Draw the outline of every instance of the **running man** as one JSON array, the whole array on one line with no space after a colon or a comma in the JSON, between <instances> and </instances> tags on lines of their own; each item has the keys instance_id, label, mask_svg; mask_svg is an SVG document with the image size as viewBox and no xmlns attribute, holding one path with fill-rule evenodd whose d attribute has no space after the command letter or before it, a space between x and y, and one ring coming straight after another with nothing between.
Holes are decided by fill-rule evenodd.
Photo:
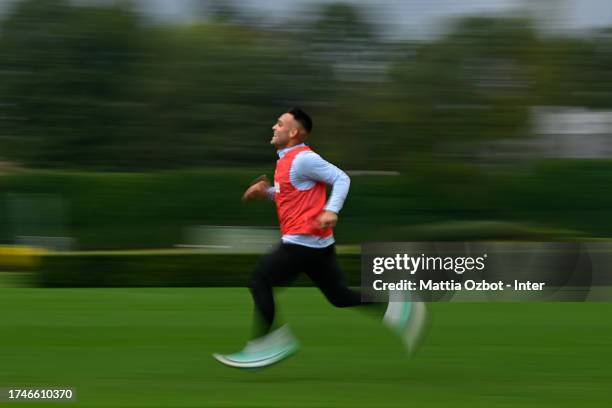
<instances>
[{"instance_id":1,"label":"running man","mask_svg":"<svg viewBox=\"0 0 612 408\"><path fill-rule=\"evenodd\" d=\"M273 135L270 143L277 149L278 156L273 185L264 177L251 185L243 195L245 201L267 199L275 200L282 236L281 243L270 253L261 259L252 276L250 287L255 306L255 336L242 351L228 355L214 354L215 359L227 365L242 368L264 367L280 361L296 352L300 346L286 325L275 328L275 306L273 294L274 287L285 285L295 280L300 273L306 273L331 304L337 307L375 306L368 302L362 302L360 293L347 287L336 257L333 230L349 190L350 180L346 173L323 159L304 143L314 127L311 118L302 110L294 108L281 115L273 127ZM424 304L416 302L390 302L383 321L401 336L409 352L414 347L424 321ZM330 198L326 199L326 183L332 186Z\"/></svg>"}]
</instances>

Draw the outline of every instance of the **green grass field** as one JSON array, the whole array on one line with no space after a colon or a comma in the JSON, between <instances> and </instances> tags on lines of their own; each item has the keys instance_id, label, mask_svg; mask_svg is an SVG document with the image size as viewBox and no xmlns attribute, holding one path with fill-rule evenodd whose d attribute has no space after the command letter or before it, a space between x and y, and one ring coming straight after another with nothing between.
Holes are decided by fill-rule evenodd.
<instances>
[{"instance_id":1,"label":"green grass field","mask_svg":"<svg viewBox=\"0 0 612 408\"><path fill-rule=\"evenodd\" d=\"M341 310L330 307L315 289L287 289L279 296L280 311L304 345L300 353L279 365L260 371L244 371L224 367L211 358L212 351L231 352L242 346L250 331L251 303L247 289L35 289L37 288L0 287L0 387L73 387L76 391L76 403L3 403L10 406L131 407L518 407L607 407L612 405L612 303L472 304L430 304L431 326L422 350L412 359L406 358L398 340L369 315L353 310Z\"/></svg>"}]
</instances>

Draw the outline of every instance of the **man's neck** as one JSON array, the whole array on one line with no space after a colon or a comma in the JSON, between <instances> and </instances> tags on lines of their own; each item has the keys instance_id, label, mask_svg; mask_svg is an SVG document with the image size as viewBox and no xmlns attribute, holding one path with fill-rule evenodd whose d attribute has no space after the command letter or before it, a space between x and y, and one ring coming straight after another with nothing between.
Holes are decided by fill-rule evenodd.
<instances>
[{"instance_id":1,"label":"man's neck","mask_svg":"<svg viewBox=\"0 0 612 408\"><path fill-rule=\"evenodd\" d=\"M292 146L287 146L281 149L277 150L277 152L280 158L284 157L283 156L294 148L301 147L299 146L304 146L306 145L302 142L299 142L299 143L291 145Z\"/></svg>"}]
</instances>

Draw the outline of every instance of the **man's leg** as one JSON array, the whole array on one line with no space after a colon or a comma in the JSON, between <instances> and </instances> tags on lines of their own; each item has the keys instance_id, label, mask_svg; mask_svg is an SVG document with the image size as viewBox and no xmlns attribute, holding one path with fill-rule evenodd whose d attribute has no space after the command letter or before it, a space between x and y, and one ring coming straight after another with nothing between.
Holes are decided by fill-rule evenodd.
<instances>
[{"instance_id":1,"label":"man's leg","mask_svg":"<svg viewBox=\"0 0 612 408\"><path fill-rule=\"evenodd\" d=\"M335 244L323 249L312 249L313 253L309 258L308 268L306 272L315 284L322 292L331 304L337 307L350 307L363 305L368 310L384 313L383 323L399 335L405 347L409 353L413 353L421 341L426 327L427 317L425 303L421 302L414 302L402 295L401 300L394 300L390 298L386 311L382 310L383 304L377 304L367 300L363 300L360 293L351 289L347 285L342 271L337 261L335 250Z\"/></svg>"},{"instance_id":2,"label":"man's leg","mask_svg":"<svg viewBox=\"0 0 612 408\"><path fill-rule=\"evenodd\" d=\"M347 286L344 274L337 261L335 249L335 245L331 245L327 247L319 249L309 249L313 253L308 258L306 273L331 304L337 307L351 307L361 305L368 305L373 306L374 304L368 301L362 301L360 292L351 289Z\"/></svg>"},{"instance_id":3,"label":"man's leg","mask_svg":"<svg viewBox=\"0 0 612 408\"><path fill-rule=\"evenodd\" d=\"M253 273L250 284L250 288L254 303L254 337L260 337L269 333L274 323L275 315L275 306L273 289L281 285L286 285L294 281L299 274L303 269L303 264L304 260L299 251L300 248L294 245L284 244L280 244L271 252L263 257L259 262Z\"/></svg>"},{"instance_id":4,"label":"man's leg","mask_svg":"<svg viewBox=\"0 0 612 408\"><path fill-rule=\"evenodd\" d=\"M286 325L271 331L275 318L275 307L273 293L274 287L291 283L301 271L304 260L300 255L299 247L294 245L280 244L273 251L262 258L255 269L251 280L250 287L255 307L255 337L247 343L243 350L232 354L213 354L214 358L226 365L239 368L259 368L271 365L282 360L295 353L300 346Z\"/></svg>"}]
</instances>

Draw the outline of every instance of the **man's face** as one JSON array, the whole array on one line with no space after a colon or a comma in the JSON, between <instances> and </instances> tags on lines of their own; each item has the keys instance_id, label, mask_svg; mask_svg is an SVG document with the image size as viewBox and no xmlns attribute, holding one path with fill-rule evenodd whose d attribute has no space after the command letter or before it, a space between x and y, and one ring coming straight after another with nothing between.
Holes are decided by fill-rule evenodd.
<instances>
[{"instance_id":1,"label":"man's face","mask_svg":"<svg viewBox=\"0 0 612 408\"><path fill-rule=\"evenodd\" d=\"M272 145L278 149L282 149L291 144L298 144L295 142L299 142L300 132L300 127L299 122L296 121L292 115L288 113L285 113L279 117L275 125L272 127L273 131L273 136L270 142Z\"/></svg>"}]
</instances>

